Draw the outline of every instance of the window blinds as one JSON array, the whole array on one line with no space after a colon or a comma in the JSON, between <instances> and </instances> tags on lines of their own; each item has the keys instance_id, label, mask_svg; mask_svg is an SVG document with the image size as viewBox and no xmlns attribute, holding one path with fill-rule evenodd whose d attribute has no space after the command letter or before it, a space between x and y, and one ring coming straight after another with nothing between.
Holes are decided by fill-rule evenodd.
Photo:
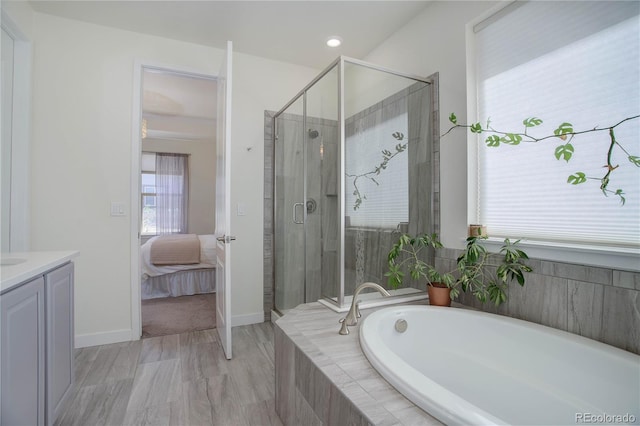
<instances>
[{"instance_id":1,"label":"window blinds","mask_svg":"<svg viewBox=\"0 0 640 426\"><path fill-rule=\"evenodd\" d=\"M525 132L523 120L530 117L543 119L542 125L526 130L533 136L550 135L563 122L571 123L575 131L611 126L626 118L640 114L640 2L530 2L506 9L475 27L477 102L478 120L482 125L509 132ZM611 175L609 190L624 190L625 204L615 195L604 196L599 181L604 175L610 139L608 130L578 135L571 141L576 150L569 162L555 160L554 151L563 141L553 138L541 142L491 148L484 145L485 133L478 142L478 161L479 221L488 226L492 236L523 237L540 240L636 247L640 246L640 169L630 162L626 153L617 147L613 151L613 165L620 165ZM616 140L632 155L640 155L640 119L633 119L615 129ZM579 185L567 184L568 177L579 171L594 179Z\"/></svg>"}]
</instances>

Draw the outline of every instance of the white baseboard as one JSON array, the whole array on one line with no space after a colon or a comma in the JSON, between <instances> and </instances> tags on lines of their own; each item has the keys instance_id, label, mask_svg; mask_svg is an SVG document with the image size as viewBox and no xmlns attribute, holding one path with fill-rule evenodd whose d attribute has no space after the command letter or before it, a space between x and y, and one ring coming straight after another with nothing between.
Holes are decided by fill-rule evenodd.
<instances>
[{"instance_id":1,"label":"white baseboard","mask_svg":"<svg viewBox=\"0 0 640 426\"><path fill-rule=\"evenodd\" d=\"M258 313L232 316L231 323L232 327L260 323L264 322L264 312L260 312Z\"/></svg>"},{"instance_id":2,"label":"white baseboard","mask_svg":"<svg viewBox=\"0 0 640 426\"><path fill-rule=\"evenodd\" d=\"M132 338L132 330L128 329L80 335L75 335L75 348L81 348L109 344L137 340ZM254 324L264 322L264 312L259 312L251 314L232 316L231 321L232 327Z\"/></svg>"},{"instance_id":3,"label":"white baseboard","mask_svg":"<svg viewBox=\"0 0 640 426\"><path fill-rule=\"evenodd\" d=\"M125 329L123 330L117 330L105 332L77 335L75 337L75 348L80 348L123 342L134 340L132 337L132 329Z\"/></svg>"}]
</instances>

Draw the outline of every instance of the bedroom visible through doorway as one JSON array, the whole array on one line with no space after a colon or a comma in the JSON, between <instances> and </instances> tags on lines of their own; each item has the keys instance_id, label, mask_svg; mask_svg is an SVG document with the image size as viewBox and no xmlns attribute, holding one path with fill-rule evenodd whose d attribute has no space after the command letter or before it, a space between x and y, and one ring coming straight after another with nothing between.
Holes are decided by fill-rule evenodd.
<instances>
[{"instance_id":1,"label":"bedroom visible through doorway","mask_svg":"<svg viewBox=\"0 0 640 426\"><path fill-rule=\"evenodd\" d=\"M184 296L142 300L143 338L154 337L215 328L215 310L210 308L215 305L215 293L208 294L198 294L190 296Z\"/></svg>"},{"instance_id":2,"label":"bedroom visible through doorway","mask_svg":"<svg viewBox=\"0 0 640 426\"><path fill-rule=\"evenodd\" d=\"M139 214L140 246L139 250L142 338L215 328L215 221L216 131L217 83L215 78L158 68L143 67L141 86L141 132Z\"/></svg>"}]
</instances>

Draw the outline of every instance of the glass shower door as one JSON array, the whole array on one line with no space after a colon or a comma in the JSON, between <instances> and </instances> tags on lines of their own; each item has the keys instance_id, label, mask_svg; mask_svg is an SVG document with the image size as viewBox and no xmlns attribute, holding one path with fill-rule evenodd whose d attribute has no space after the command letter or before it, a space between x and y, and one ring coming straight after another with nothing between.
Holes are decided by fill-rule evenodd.
<instances>
[{"instance_id":1,"label":"glass shower door","mask_svg":"<svg viewBox=\"0 0 640 426\"><path fill-rule=\"evenodd\" d=\"M305 238L306 302L316 301L322 298L336 298L340 290L340 213L339 166L340 138L338 90L338 67L337 64L305 92L306 108L306 158L305 171L306 199Z\"/></svg>"},{"instance_id":2,"label":"glass shower door","mask_svg":"<svg viewBox=\"0 0 640 426\"><path fill-rule=\"evenodd\" d=\"M338 94L337 87L338 75L337 66L328 72L276 117L275 164L275 265L275 309L282 312L304 303L316 301L324 297L336 298L340 290L339 227L339 147Z\"/></svg>"},{"instance_id":3,"label":"glass shower door","mask_svg":"<svg viewBox=\"0 0 640 426\"><path fill-rule=\"evenodd\" d=\"M303 98L301 96L276 118L275 125L276 138L275 143L275 227L274 252L275 266L275 309L282 312L305 302L305 283L304 218L305 214L304 193L304 110Z\"/></svg>"}]
</instances>

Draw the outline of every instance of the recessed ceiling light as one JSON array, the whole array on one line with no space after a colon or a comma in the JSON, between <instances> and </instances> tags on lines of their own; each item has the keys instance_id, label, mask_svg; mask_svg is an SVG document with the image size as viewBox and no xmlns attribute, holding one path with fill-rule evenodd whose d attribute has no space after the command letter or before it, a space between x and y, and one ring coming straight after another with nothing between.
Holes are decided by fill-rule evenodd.
<instances>
[{"instance_id":1,"label":"recessed ceiling light","mask_svg":"<svg viewBox=\"0 0 640 426\"><path fill-rule=\"evenodd\" d=\"M326 42L327 46L332 47L337 47L341 45L342 44L342 40L340 37L336 36L332 36L328 38Z\"/></svg>"}]
</instances>

